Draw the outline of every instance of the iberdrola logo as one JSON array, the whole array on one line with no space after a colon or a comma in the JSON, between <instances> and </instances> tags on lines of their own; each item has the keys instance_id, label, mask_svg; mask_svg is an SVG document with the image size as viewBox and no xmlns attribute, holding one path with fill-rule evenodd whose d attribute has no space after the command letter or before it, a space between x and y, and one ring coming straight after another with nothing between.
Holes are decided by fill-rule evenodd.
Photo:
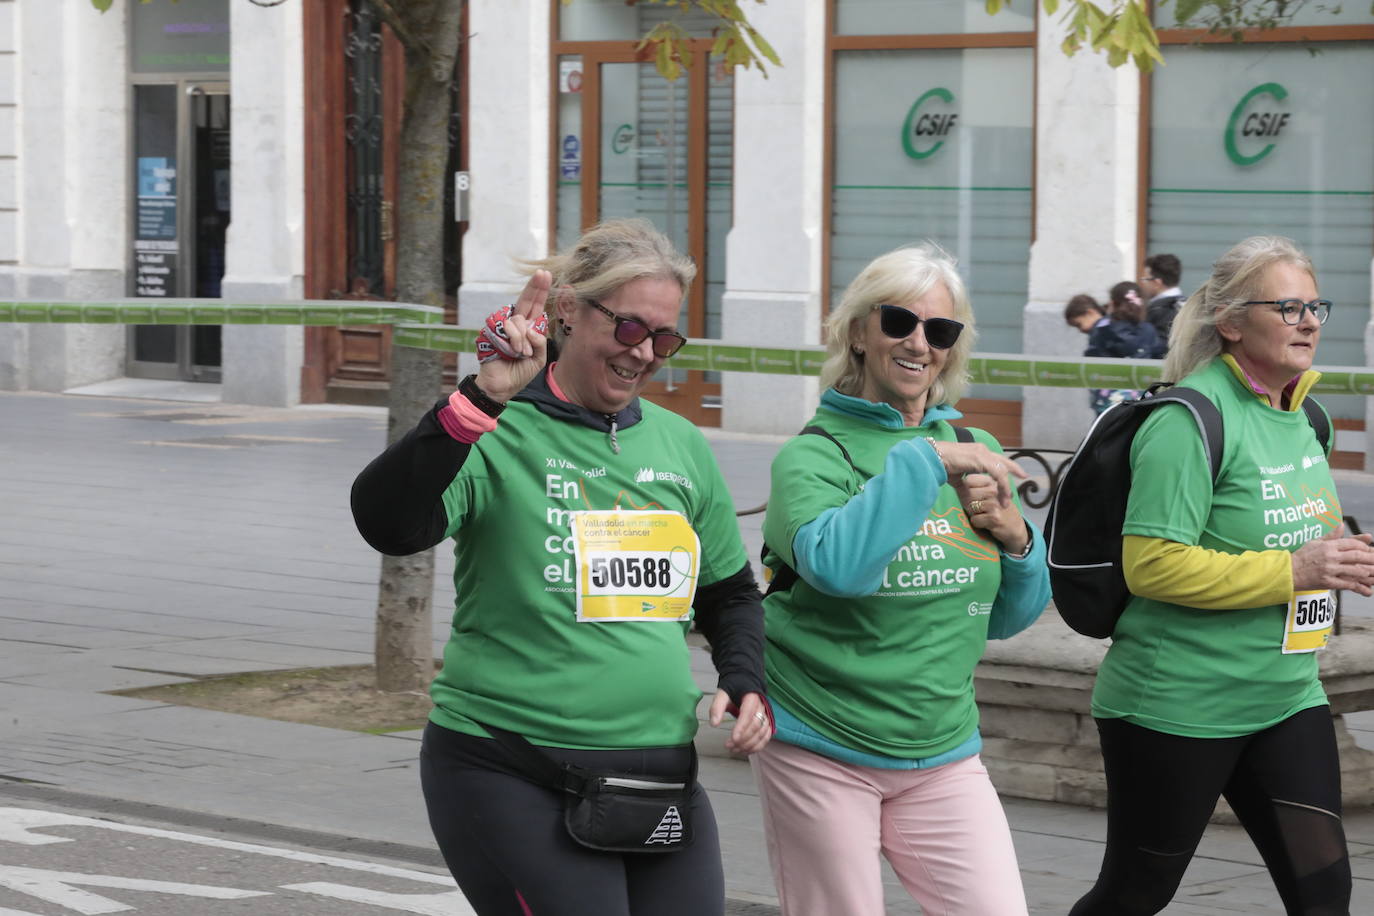
<instances>
[{"instance_id":1,"label":"iberdrola logo","mask_svg":"<svg viewBox=\"0 0 1374 916\"><path fill-rule=\"evenodd\" d=\"M637 472L635 478L635 483L643 483L654 482L656 478L655 470L650 467L642 467Z\"/></svg>"}]
</instances>

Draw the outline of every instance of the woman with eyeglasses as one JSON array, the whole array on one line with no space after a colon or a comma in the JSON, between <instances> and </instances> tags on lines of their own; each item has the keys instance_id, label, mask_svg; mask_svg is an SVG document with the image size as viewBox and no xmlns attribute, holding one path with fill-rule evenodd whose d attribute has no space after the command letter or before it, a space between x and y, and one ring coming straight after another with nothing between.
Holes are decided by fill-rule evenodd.
<instances>
[{"instance_id":1,"label":"woman with eyeglasses","mask_svg":"<svg viewBox=\"0 0 1374 916\"><path fill-rule=\"evenodd\" d=\"M1253 236L1219 257L1207 282L1187 300L1173 325L1163 376L1202 393L1216 405L1224 423L1222 459L1214 482L1196 422L1185 410L1166 405L1151 413L1134 437L1131 455L1132 480L1123 532L1123 566L1131 597L1097 677L1091 705L1100 736L1108 793L1107 844L1097 885L1071 909L1073 916L1134 916L1162 911L1173 897L1219 798L1225 798L1261 853L1288 914L1336 916L1350 912L1351 872L1343 828L1338 754L1328 702L1319 679L1316 655L1332 632L1335 588L1371 595L1374 561L1369 535L1344 536L1341 509L1328 463L1330 444L1320 442L1302 404L1320 375L1311 368L1331 303L1319 297L1313 265L1291 240Z\"/></svg>"},{"instance_id":2,"label":"woman with eyeglasses","mask_svg":"<svg viewBox=\"0 0 1374 916\"><path fill-rule=\"evenodd\" d=\"M775 459L765 524L765 564L774 571L765 603L768 700L776 727L775 740L754 759L772 868L784 916L877 916L885 912L880 853L927 914L1025 914L1026 905L1007 820L983 765L972 674L989 638L1007 638L1033 623L1048 602L1049 587L1042 536L1020 513L1009 476L1025 477L988 432L957 427L975 335L967 292L951 258L931 244L886 253L862 269L828 319L821 403L809 426L783 446Z\"/></svg>"},{"instance_id":3,"label":"woman with eyeglasses","mask_svg":"<svg viewBox=\"0 0 1374 916\"><path fill-rule=\"evenodd\" d=\"M712 726L738 715L725 746L744 754L759 750L772 734L763 703L761 600L741 540L730 494L703 435L686 420L639 397L652 376L686 341L675 329L696 268L645 220L606 221L588 231L567 251L528 265L532 275L516 303L492 315L478 341L479 369L359 475L352 505L360 532L378 551L399 556L454 538L456 606L442 670L432 684L433 709L421 749L421 779L432 828L447 864L468 901L481 916L699 916L724 912L724 889L718 834L710 803L695 777L694 737L701 691L692 677L686 634L693 620L709 642L719 681L707 715ZM685 797L630 838L645 851L602 851L601 824L565 824L567 794L546 783L535 760L593 770L632 790L651 779L678 783Z\"/></svg>"}]
</instances>

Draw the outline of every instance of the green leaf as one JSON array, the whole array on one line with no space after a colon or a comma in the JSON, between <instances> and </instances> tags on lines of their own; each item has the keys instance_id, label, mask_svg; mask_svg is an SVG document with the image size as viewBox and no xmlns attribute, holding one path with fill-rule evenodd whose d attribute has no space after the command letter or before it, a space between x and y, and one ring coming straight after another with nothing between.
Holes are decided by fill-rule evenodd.
<instances>
[{"instance_id":1,"label":"green leaf","mask_svg":"<svg viewBox=\"0 0 1374 916\"><path fill-rule=\"evenodd\" d=\"M112 7L113 0L91 0L93 7L101 13L107 12Z\"/></svg>"},{"instance_id":2,"label":"green leaf","mask_svg":"<svg viewBox=\"0 0 1374 916\"><path fill-rule=\"evenodd\" d=\"M1200 10L1204 5L1207 0L1178 0L1175 11L1175 21L1177 25L1182 26L1191 20Z\"/></svg>"},{"instance_id":3,"label":"green leaf","mask_svg":"<svg viewBox=\"0 0 1374 916\"><path fill-rule=\"evenodd\" d=\"M1042 0L1042 5L1046 14L1048 15L1052 15L1058 10L1058 0Z\"/></svg>"},{"instance_id":4,"label":"green leaf","mask_svg":"<svg viewBox=\"0 0 1374 916\"><path fill-rule=\"evenodd\" d=\"M773 48L759 32L751 26L746 25L745 27L755 46L768 60L776 66L781 66L781 61Z\"/></svg>"},{"instance_id":5,"label":"green leaf","mask_svg":"<svg viewBox=\"0 0 1374 916\"><path fill-rule=\"evenodd\" d=\"M995 15L1002 7L1002 0L985 0L985 10L988 15Z\"/></svg>"}]
</instances>

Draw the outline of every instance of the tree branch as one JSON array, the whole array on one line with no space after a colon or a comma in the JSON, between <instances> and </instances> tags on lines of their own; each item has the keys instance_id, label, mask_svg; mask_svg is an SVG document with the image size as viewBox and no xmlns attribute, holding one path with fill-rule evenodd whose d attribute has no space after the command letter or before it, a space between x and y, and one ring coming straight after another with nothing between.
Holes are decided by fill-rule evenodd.
<instances>
[{"instance_id":1,"label":"tree branch","mask_svg":"<svg viewBox=\"0 0 1374 916\"><path fill-rule=\"evenodd\" d=\"M389 26L398 39L409 52L429 57L432 52L428 42L416 34L404 13L394 7L391 0L371 0L371 4L376 9L384 23Z\"/></svg>"}]
</instances>

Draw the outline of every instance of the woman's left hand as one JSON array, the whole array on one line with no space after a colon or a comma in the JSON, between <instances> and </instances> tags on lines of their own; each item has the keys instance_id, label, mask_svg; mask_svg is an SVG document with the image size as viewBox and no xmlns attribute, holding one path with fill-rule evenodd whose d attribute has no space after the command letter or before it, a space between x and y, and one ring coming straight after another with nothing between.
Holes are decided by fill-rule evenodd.
<instances>
[{"instance_id":1,"label":"woman's left hand","mask_svg":"<svg viewBox=\"0 0 1374 916\"><path fill-rule=\"evenodd\" d=\"M763 697L756 693L747 693L742 699L737 720L725 742L726 749L734 753L751 754L761 750L772 737L772 725L768 715ZM722 723L732 701L724 690L718 690L710 706L709 720L710 726L717 727Z\"/></svg>"},{"instance_id":2,"label":"woman's left hand","mask_svg":"<svg viewBox=\"0 0 1374 916\"><path fill-rule=\"evenodd\" d=\"M1000 543L1006 553L1019 554L1025 549L1028 535L1024 520L1014 502L1004 506L999 501L997 484L988 474L971 474L951 481L971 525L987 532Z\"/></svg>"}]
</instances>

